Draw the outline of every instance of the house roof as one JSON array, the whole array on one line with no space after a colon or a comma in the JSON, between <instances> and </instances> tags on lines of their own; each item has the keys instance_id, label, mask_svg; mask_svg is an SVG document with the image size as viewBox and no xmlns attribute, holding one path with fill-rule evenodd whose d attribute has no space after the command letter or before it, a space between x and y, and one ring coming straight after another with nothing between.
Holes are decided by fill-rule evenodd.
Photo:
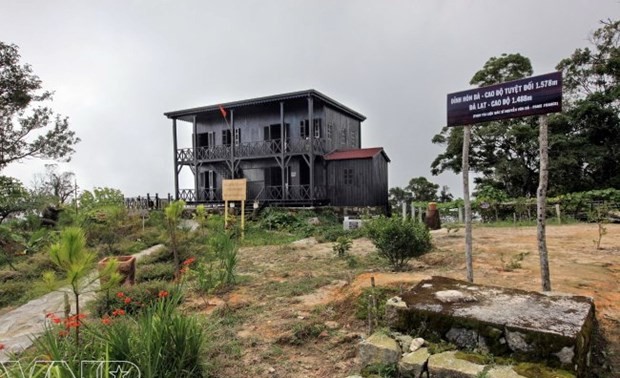
<instances>
[{"instance_id":1,"label":"house roof","mask_svg":"<svg viewBox=\"0 0 620 378\"><path fill-rule=\"evenodd\" d=\"M348 150L337 150L325 155L324 159L329 161L336 160L344 160L363 159L372 158L380 153L384 155L385 159L390 162L389 158L382 147L375 147L373 148L354 149Z\"/></svg>"},{"instance_id":2,"label":"house roof","mask_svg":"<svg viewBox=\"0 0 620 378\"><path fill-rule=\"evenodd\" d=\"M219 111L220 106L224 107L226 110L267 103L293 99L303 98L311 96L320 100L326 104L339 110L347 114L360 121L364 121L366 117L360 113L313 89L301 91L261 97L244 100L211 105L168 112L164 113L165 116L172 119L175 118L186 120L185 117L201 113Z\"/></svg>"}]
</instances>

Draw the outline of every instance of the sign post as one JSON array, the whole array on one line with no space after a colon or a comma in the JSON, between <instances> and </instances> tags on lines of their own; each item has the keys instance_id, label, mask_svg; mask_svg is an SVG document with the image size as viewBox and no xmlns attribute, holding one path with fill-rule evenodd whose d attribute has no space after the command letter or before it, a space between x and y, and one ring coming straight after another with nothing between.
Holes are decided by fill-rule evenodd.
<instances>
[{"instance_id":1,"label":"sign post","mask_svg":"<svg viewBox=\"0 0 620 378\"><path fill-rule=\"evenodd\" d=\"M546 193L548 177L547 156L548 149L547 136L547 113L561 112L562 100L562 75L560 71L551 73L469 90L448 94L447 99L447 126L464 126L463 154L462 159L465 223L467 280L473 283L471 205L469 195L469 145L471 130L469 125L491 121L536 115L540 115L540 176L537 197L538 206L537 233L543 291L551 291L545 228Z\"/></svg>"},{"instance_id":2,"label":"sign post","mask_svg":"<svg viewBox=\"0 0 620 378\"><path fill-rule=\"evenodd\" d=\"M222 186L222 196L224 200L225 204L225 227L228 228L228 201L241 201L241 238L243 239L244 235L245 223L245 203L247 195L247 179L224 179Z\"/></svg>"}]
</instances>

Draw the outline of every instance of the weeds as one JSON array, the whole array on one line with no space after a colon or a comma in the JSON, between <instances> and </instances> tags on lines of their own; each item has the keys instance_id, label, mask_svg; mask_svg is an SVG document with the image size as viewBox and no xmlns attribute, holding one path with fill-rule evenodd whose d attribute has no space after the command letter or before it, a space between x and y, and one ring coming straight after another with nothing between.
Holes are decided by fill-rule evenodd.
<instances>
[{"instance_id":1,"label":"weeds","mask_svg":"<svg viewBox=\"0 0 620 378\"><path fill-rule=\"evenodd\" d=\"M352 240L349 238L345 236L340 236L336 241L333 246L333 250L337 255L339 257L343 257L347 254L350 249L352 244Z\"/></svg>"},{"instance_id":2,"label":"weeds","mask_svg":"<svg viewBox=\"0 0 620 378\"><path fill-rule=\"evenodd\" d=\"M529 255L529 252L521 252L511 257L510 261L506 262L504 258L504 254L502 252L500 255L500 259L502 266L502 270L506 272L510 272L521 268L522 266L522 261L523 261L525 257Z\"/></svg>"}]
</instances>

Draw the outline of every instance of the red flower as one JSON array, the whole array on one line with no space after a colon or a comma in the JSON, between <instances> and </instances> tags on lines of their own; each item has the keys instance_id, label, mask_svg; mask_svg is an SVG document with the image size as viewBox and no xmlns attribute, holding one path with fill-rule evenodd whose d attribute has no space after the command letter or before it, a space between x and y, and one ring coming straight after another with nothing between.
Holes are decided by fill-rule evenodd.
<instances>
[{"instance_id":1,"label":"red flower","mask_svg":"<svg viewBox=\"0 0 620 378\"><path fill-rule=\"evenodd\" d=\"M132 300L130 297L126 297L124 300L125 305L126 304L130 304Z\"/></svg>"},{"instance_id":2,"label":"red flower","mask_svg":"<svg viewBox=\"0 0 620 378\"><path fill-rule=\"evenodd\" d=\"M0 343L0 351L5 349L5 345Z\"/></svg>"},{"instance_id":3,"label":"red flower","mask_svg":"<svg viewBox=\"0 0 620 378\"><path fill-rule=\"evenodd\" d=\"M179 273L182 275L188 272L188 268L189 267L185 266L179 270Z\"/></svg>"},{"instance_id":4,"label":"red flower","mask_svg":"<svg viewBox=\"0 0 620 378\"><path fill-rule=\"evenodd\" d=\"M51 320L54 324L58 324L61 323L61 319L53 313L48 313L47 315L46 313L46 318Z\"/></svg>"},{"instance_id":5,"label":"red flower","mask_svg":"<svg viewBox=\"0 0 620 378\"><path fill-rule=\"evenodd\" d=\"M117 309L113 311L112 315L115 316L121 316L126 314L124 310L122 309Z\"/></svg>"},{"instance_id":6,"label":"red flower","mask_svg":"<svg viewBox=\"0 0 620 378\"><path fill-rule=\"evenodd\" d=\"M124 293L123 292L119 292L115 295L119 298L123 298L124 297Z\"/></svg>"},{"instance_id":7,"label":"red flower","mask_svg":"<svg viewBox=\"0 0 620 378\"><path fill-rule=\"evenodd\" d=\"M101 320L104 325L108 325L112 322L111 321L110 317L106 316L105 317L101 319Z\"/></svg>"},{"instance_id":8,"label":"red flower","mask_svg":"<svg viewBox=\"0 0 620 378\"><path fill-rule=\"evenodd\" d=\"M191 257L187 259L182 263L182 265L187 266L188 266L195 262L196 260L196 258L195 257Z\"/></svg>"},{"instance_id":9,"label":"red flower","mask_svg":"<svg viewBox=\"0 0 620 378\"><path fill-rule=\"evenodd\" d=\"M62 330L58 332L59 336L64 337L68 336L69 332L65 330Z\"/></svg>"},{"instance_id":10,"label":"red flower","mask_svg":"<svg viewBox=\"0 0 620 378\"><path fill-rule=\"evenodd\" d=\"M159 298L163 298L168 296L170 294L167 291L163 290L161 290L158 295Z\"/></svg>"}]
</instances>

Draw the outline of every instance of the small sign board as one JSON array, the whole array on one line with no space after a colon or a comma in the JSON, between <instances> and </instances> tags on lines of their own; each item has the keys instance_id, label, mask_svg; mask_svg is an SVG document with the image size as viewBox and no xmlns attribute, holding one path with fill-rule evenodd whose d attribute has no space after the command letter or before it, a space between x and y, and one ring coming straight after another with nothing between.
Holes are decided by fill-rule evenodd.
<instances>
[{"instance_id":1,"label":"small sign board","mask_svg":"<svg viewBox=\"0 0 620 378\"><path fill-rule=\"evenodd\" d=\"M561 112L562 98L562 72L557 72L551 73L479 88L448 94L447 99L447 126L453 126L466 125L491 121L557 112Z\"/></svg>"},{"instance_id":2,"label":"small sign board","mask_svg":"<svg viewBox=\"0 0 620 378\"><path fill-rule=\"evenodd\" d=\"M247 185L247 179L224 179L222 187L222 196L224 201L246 201Z\"/></svg>"}]
</instances>

